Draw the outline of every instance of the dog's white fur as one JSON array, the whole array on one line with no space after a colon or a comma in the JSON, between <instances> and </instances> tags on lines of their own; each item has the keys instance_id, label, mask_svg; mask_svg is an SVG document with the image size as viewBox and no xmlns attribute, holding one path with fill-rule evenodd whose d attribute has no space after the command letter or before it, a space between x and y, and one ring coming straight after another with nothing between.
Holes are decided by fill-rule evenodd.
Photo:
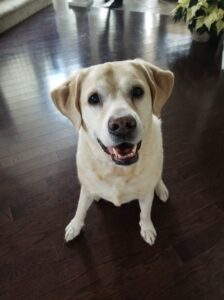
<instances>
[{"instance_id":1,"label":"dog's white fur","mask_svg":"<svg viewBox=\"0 0 224 300\"><path fill-rule=\"evenodd\" d=\"M151 209L155 190L158 197L164 202L168 199L168 191L162 180L163 154L161 127L159 116L161 110L172 90L174 78L172 73L161 69L144 61L137 59L137 60L108 63L91 67L78 72L69 80L52 92L52 97L59 110L72 121L79 130L79 136L77 154L77 163L78 175L81 185L80 198L75 216L66 228L65 240L70 241L79 234L84 224L84 220L88 209L94 200L105 199L117 206L138 198L141 211L140 218L141 235L148 244L155 244L156 232L151 219ZM139 151L139 158L137 162L128 166L116 165L109 155L104 152L97 141L99 138L106 147L113 147L113 140L108 131L108 120L112 117L130 115L137 121L137 133L134 143L143 142ZM97 91L103 100L103 104L97 107L92 107L88 102L89 95ZM130 91L133 86L141 86L144 90L144 94L141 99L133 100L130 96Z\"/></svg>"}]
</instances>

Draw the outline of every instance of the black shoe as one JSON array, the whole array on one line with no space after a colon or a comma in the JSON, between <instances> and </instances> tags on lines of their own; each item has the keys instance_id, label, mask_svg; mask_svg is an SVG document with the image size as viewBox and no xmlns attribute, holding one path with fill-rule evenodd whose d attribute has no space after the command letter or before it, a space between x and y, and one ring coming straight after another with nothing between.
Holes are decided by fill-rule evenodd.
<instances>
[{"instance_id":1,"label":"black shoe","mask_svg":"<svg viewBox=\"0 0 224 300\"><path fill-rule=\"evenodd\" d=\"M113 9L121 7L123 4L123 0L114 0L113 3L108 7L111 9Z\"/></svg>"}]
</instances>

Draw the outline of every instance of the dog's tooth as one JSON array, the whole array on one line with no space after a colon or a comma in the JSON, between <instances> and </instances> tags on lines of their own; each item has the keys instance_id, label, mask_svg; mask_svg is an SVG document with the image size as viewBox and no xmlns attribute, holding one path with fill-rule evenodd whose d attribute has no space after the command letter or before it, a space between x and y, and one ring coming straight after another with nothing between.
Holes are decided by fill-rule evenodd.
<instances>
[{"instance_id":1,"label":"dog's tooth","mask_svg":"<svg viewBox=\"0 0 224 300\"><path fill-rule=\"evenodd\" d=\"M116 157L118 153L117 152L115 148L112 148L113 153Z\"/></svg>"},{"instance_id":2,"label":"dog's tooth","mask_svg":"<svg viewBox=\"0 0 224 300\"><path fill-rule=\"evenodd\" d=\"M112 147L108 147L107 150L110 154L113 154L113 148Z\"/></svg>"}]
</instances>

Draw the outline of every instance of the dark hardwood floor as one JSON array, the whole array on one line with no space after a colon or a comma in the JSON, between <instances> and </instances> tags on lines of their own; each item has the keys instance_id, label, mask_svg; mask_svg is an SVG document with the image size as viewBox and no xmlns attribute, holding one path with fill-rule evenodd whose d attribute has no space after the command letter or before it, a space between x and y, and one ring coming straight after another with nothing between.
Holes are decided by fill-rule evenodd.
<instances>
[{"instance_id":1,"label":"dark hardwood floor","mask_svg":"<svg viewBox=\"0 0 224 300\"><path fill-rule=\"evenodd\" d=\"M224 100L224 73L222 67L222 45L191 43L191 37L183 24L174 24L169 17L135 12L109 11L105 9L69 10L58 1L54 7L47 8L0 37L0 256L0 300L37 300L111 299L138 300L142 299L213 300L224 299ZM126 59L139 57L174 71L176 79L173 93L163 112L163 128L165 155L164 178L170 191L170 200L165 206L155 199L153 207L153 218L158 235L155 246L151 247L144 242L139 233L139 209L136 201L118 208L104 201L90 207L83 233L73 242L67 245L63 241L65 227L74 213L79 193L79 186L75 165L75 149L77 141L77 134L70 123L57 112L52 103L50 96L51 89L77 69L105 61Z\"/></svg>"}]
</instances>

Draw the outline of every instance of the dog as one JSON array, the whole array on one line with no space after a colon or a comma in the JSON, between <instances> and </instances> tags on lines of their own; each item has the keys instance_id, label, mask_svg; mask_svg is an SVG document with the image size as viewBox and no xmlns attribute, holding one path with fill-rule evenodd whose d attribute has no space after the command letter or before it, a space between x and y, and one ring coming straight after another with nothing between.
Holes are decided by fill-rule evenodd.
<instances>
[{"instance_id":1,"label":"dog","mask_svg":"<svg viewBox=\"0 0 224 300\"><path fill-rule=\"evenodd\" d=\"M171 94L174 82L174 76L172 72L160 68L140 59L130 60L105 63L82 69L74 74L71 78L50 93L58 110L71 121L78 130L79 135L76 159L78 176L81 184L80 195L76 214L65 229L65 238L67 242L78 236L83 226L87 211L93 202L102 198L113 203L114 205L119 206L134 199L138 199L140 207L140 234L148 244L153 245L157 234L151 219L151 209L155 192L161 201L166 202L168 198L169 193L162 179L163 159L163 151L160 114L162 108Z\"/></svg>"}]
</instances>

